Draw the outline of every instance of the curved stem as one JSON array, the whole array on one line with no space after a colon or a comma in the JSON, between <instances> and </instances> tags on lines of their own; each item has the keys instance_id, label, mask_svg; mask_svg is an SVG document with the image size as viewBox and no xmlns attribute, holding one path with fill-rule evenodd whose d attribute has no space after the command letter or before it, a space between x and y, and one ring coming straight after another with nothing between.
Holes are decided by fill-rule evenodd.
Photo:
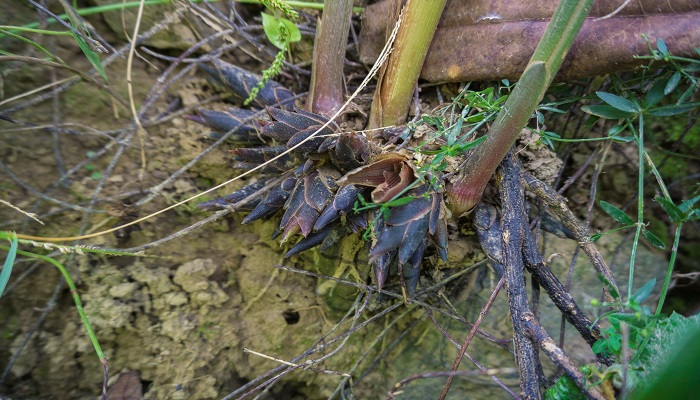
<instances>
[{"instance_id":1,"label":"curved stem","mask_svg":"<svg viewBox=\"0 0 700 400\"><path fill-rule=\"evenodd\" d=\"M674 241L673 245L670 259L667 272L665 278L663 287L661 292L660 297L655 314L656 316L660 315L669 288L678 248L682 226L684 224L679 223L676 228Z\"/></svg>"},{"instance_id":2,"label":"curved stem","mask_svg":"<svg viewBox=\"0 0 700 400\"><path fill-rule=\"evenodd\" d=\"M471 210L481 198L484 189L499 163L510 149L542 98L557 72L592 6L592 0L561 0L524 73L498 115L494 124L489 132L487 141L479 146L468 160L462 172L455 182L448 186L447 192L454 214L460 215Z\"/></svg>"}]
</instances>

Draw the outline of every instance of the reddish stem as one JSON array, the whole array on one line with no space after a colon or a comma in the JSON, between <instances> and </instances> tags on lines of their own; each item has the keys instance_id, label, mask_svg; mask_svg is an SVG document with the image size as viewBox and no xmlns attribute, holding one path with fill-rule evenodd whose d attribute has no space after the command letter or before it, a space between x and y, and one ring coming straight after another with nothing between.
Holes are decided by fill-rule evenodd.
<instances>
[{"instance_id":1,"label":"reddish stem","mask_svg":"<svg viewBox=\"0 0 700 400\"><path fill-rule=\"evenodd\" d=\"M334 114L343 103L344 98L343 77L343 70L345 58L345 49L351 21L353 0L325 0L323 15L318 21L317 34L314 46L311 86L308 105L309 111L328 116Z\"/></svg>"}]
</instances>

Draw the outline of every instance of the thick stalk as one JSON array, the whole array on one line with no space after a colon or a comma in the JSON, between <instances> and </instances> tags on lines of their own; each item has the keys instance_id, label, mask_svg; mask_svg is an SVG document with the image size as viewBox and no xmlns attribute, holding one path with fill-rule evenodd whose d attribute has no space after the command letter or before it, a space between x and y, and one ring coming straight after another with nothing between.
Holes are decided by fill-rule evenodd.
<instances>
[{"instance_id":1,"label":"thick stalk","mask_svg":"<svg viewBox=\"0 0 700 400\"><path fill-rule=\"evenodd\" d=\"M509 308L514 331L513 338L515 361L520 373L520 386L523 398L527 400L540 400L538 369L539 361L534 344L526 335L523 317L532 313L528 302L525 284L524 267L522 252L525 230L528 229L524 201L524 192L521 180L521 166L512 152L502 163L499 177L501 174L500 194L502 207L501 230L501 243L503 254L505 283L508 295Z\"/></svg>"},{"instance_id":2,"label":"thick stalk","mask_svg":"<svg viewBox=\"0 0 700 400\"><path fill-rule=\"evenodd\" d=\"M501 110L489 132L486 141L480 145L470 157L457 180L448 187L448 196L454 213L460 215L471 210L481 198L485 187L496 168L513 144L541 100L557 72L591 8L593 0L562 0L557 8L524 73Z\"/></svg>"},{"instance_id":3,"label":"thick stalk","mask_svg":"<svg viewBox=\"0 0 700 400\"><path fill-rule=\"evenodd\" d=\"M377 88L373 100L369 125L370 129L386 126L403 124L406 120L409 106L421 69L441 15L447 0L409 0L404 8L403 22L397 34L394 48L385 69L381 72Z\"/></svg>"},{"instance_id":4,"label":"thick stalk","mask_svg":"<svg viewBox=\"0 0 700 400\"><path fill-rule=\"evenodd\" d=\"M308 105L309 111L329 116L336 112L344 102L343 71L345 56L345 52L352 14L353 0L325 0L322 17L318 20L317 33L314 47L312 73Z\"/></svg>"}]
</instances>

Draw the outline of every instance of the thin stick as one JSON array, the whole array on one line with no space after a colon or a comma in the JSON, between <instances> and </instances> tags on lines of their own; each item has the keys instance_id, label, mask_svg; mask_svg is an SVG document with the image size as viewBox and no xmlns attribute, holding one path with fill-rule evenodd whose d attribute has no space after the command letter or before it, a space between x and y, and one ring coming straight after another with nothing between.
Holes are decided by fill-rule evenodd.
<instances>
[{"instance_id":1,"label":"thin stick","mask_svg":"<svg viewBox=\"0 0 700 400\"><path fill-rule=\"evenodd\" d=\"M580 246L588 256L596 271L604 277L615 290L619 292L612 273L602 256L590 238L587 231L581 224L566 204L566 199L557 193L546 184L527 174L524 175L523 183L528 190L543 200L548 207L554 212L561 221L574 235ZM604 290L606 301L612 302L613 299L606 287Z\"/></svg>"},{"instance_id":2,"label":"thin stick","mask_svg":"<svg viewBox=\"0 0 700 400\"><path fill-rule=\"evenodd\" d=\"M426 311L426 313L431 321L445 337L457 347L457 349L461 349L462 347L439 323L435 318L430 312ZM520 399L520 397L516 394L497 377L492 374L491 379L503 389L514 399ZM482 371L486 371L487 369L467 352L465 354L474 365Z\"/></svg>"},{"instance_id":3,"label":"thin stick","mask_svg":"<svg viewBox=\"0 0 700 400\"><path fill-rule=\"evenodd\" d=\"M39 219L35 213L33 213L27 212L16 206L4 200L0 199L0 204L4 204L4 205L13 209L18 212L23 214L29 218L33 219L34 220L44 226L44 222L43 222Z\"/></svg>"},{"instance_id":4,"label":"thin stick","mask_svg":"<svg viewBox=\"0 0 700 400\"><path fill-rule=\"evenodd\" d=\"M465 339L461 347L460 351L451 368L451 372L456 372L476 331L482 322L505 282L504 278L502 276L488 300L480 312L478 317L472 328ZM448 393L455 375L451 373L448 378L439 397L439 400L444 400Z\"/></svg>"},{"instance_id":5,"label":"thin stick","mask_svg":"<svg viewBox=\"0 0 700 400\"><path fill-rule=\"evenodd\" d=\"M146 132L141 123L136 107L134 99L132 77L133 61L136 45L136 41L134 38L131 43L127 59L127 69L126 74L127 88L129 100L129 107L132 113L140 141L141 149L140 148L141 162L141 167L139 173L139 181L142 181L145 173L146 164L145 145L145 136ZM140 24L142 19L145 0L140 0L133 33L132 37L137 39L140 28Z\"/></svg>"},{"instance_id":6,"label":"thin stick","mask_svg":"<svg viewBox=\"0 0 700 400\"><path fill-rule=\"evenodd\" d=\"M401 389L408 383L415 380L420 379L443 377L466 376L485 375L508 374L512 374L517 372L517 369L513 368L502 368L498 369L488 369L484 371L479 370L477 371L468 371L432 372L414 375L402 380L395 385L390 392L387 399L393 399L401 393Z\"/></svg>"},{"instance_id":7,"label":"thin stick","mask_svg":"<svg viewBox=\"0 0 700 400\"><path fill-rule=\"evenodd\" d=\"M290 366L295 368L307 369L316 372L342 376L351 378L351 375L344 373L329 370L321 369L317 369L311 368L307 366L290 362L254 351L247 348L243 348L244 353L248 353L270 360L278 362L282 364Z\"/></svg>"}]
</instances>

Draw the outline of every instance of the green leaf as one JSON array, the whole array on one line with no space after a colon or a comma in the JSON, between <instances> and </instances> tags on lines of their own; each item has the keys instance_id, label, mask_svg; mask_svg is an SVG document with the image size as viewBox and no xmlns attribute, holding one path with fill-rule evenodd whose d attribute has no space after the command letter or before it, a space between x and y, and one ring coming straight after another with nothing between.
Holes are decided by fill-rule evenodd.
<instances>
[{"instance_id":1,"label":"green leaf","mask_svg":"<svg viewBox=\"0 0 700 400\"><path fill-rule=\"evenodd\" d=\"M601 234L593 234L595 235L591 235L590 238L591 241L594 242L598 241L603 235Z\"/></svg>"},{"instance_id":2,"label":"green leaf","mask_svg":"<svg viewBox=\"0 0 700 400\"><path fill-rule=\"evenodd\" d=\"M635 140L635 137L631 136L613 136L609 138L615 142L622 143L627 143L631 142Z\"/></svg>"},{"instance_id":3,"label":"green leaf","mask_svg":"<svg viewBox=\"0 0 700 400\"><path fill-rule=\"evenodd\" d=\"M608 132L608 136L616 136L618 135L625 130L625 125L623 124L619 124L621 125L616 125L611 128L610 129Z\"/></svg>"},{"instance_id":4,"label":"green leaf","mask_svg":"<svg viewBox=\"0 0 700 400\"><path fill-rule=\"evenodd\" d=\"M698 195L698 196L682 202L678 207L683 213L684 214L688 214L688 212L692 209L696 202L700 201L700 195Z\"/></svg>"},{"instance_id":5,"label":"green leaf","mask_svg":"<svg viewBox=\"0 0 700 400\"><path fill-rule=\"evenodd\" d=\"M440 117L434 116L422 116L421 121L426 124L434 126L440 131L444 130L443 121Z\"/></svg>"},{"instance_id":6,"label":"green leaf","mask_svg":"<svg viewBox=\"0 0 700 400\"><path fill-rule=\"evenodd\" d=\"M612 119L616 120L630 117L634 115L634 113L620 111L620 110L610 106L604 105L593 105L591 106L584 106L580 109L585 112L602 118L608 119Z\"/></svg>"},{"instance_id":7,"label":"green leaf","mask_svg":"<svg viewBox=\"0 0 700 400\"><path fill-rule=\"evenodd\" d=\"M630 101L624 98L610 93L604 92L596 92L597 96L606 103L618 110L625 112L633 113L637 113L639 111L635 105Z\"/></svg>"},{"instance_id":8,"label":"green leaf","mask_svg":"<svg viewBox=\"0 0 700 400\"><path fill-rule=\"evenodd\" d=\"M664 89L664 95L667 95L674 91L678 84L679 84L681 76L680 72L676 71L671 77L668 81Z\"/></svg>"},{"instance_id":9,"label":"green leaf","mask_svg":"<svg viewBox=\"0 0 700 400\"><path fill-rule=\"evenodd\" d=\"M469 112L469 107L464 107L461 113L461 116L450 131L447 136L447 145L451 146L456 143L457 138L461 133L462 128L464 120Z\"/></svg>"},{"instance_id":10,"label":"green leaf","mask_svg":"<svg viewBox=\"0 0 700 400\"><path fill-rule=\"evenodd\" d=\"M287 19L281 18L282 23L284 24L289 32L289 36L288 41L291 43L299 42L302 38L300 30L297 27L293 22Z\"/></svg>"},{"instance_id":11,"label":"green leaf","mask_svg":"<svg viewBox=\"0 0 700 400\"><path fill-rule=\"evenodd\" d=\"M652 107L658 103L664 96L664 91L669 81L665 79L662 79L655 82L647 92L646 95L645 102L646 108Z\"/></svg>"},{"instance_id":12,"label":"green leaf","mask_svg":"<svg viewBox=\"0 0 700 400\"><path fill-rule=\"evenodd\" d=\"M384 220L388 220L390 218L391 212L389 208L387 207L383 207L379 210L381 210L382 217Z\"/></svg>"},{"instance_id":13,"label":"green leaf","mask_svg":"<svg viewBox=\"0 0 700 400\"><path fill-rule=\"evenodd\" d=\"M697 394L699 380L697 378L697 362L700 351L700 314L687 318L673 312L671 316L658 322L645 347L640 349L639 355L629 363L628 384L630 399L638 400L695 398L692 393L688 394L687 389L694 386ZM675 381L671 384L674 376L682 377L681 381ZM679 392L685 392L684 395L676 396ZM655 389L653 394L648 392Z\"/></svg>"},{"instance_id":14,"label":"green leaf","mask_svg":"<svg viewBox=\"0 0 700 400\"><path fill-rule=\"evenodd\" d=\"M72 35L75 40L82 51L85 55L88 60L98 73L106 80L108 80L107 76L103 68L99 54L98 54L90 48L82 36L78 35L75 30L71 30Z\"/></svg>"},{"instance_id":15,"label":"green leaf","mask_svg":"<svg viewBox=\"0 0 700 400\"><path fill-rule=\"evenodd\" d=\"M555 132L549 131L540 131L541 135L552 138L555 138L558 139L562 137Z\"/></svg>"},{"instance_id":16,"label":"green leaf","mask_svg":"<svg viewBox=\"0 0 700 400\"><path fill-rule=\"evenodd\" d=\"M652 292L656 283L656 279L654 278L645 283L641 288L636 291L632 297L635 302L640 303L647 299Z\"/></svg>"},{"instance_id":17,"label":"green leaf","mask_svg":"<svg viewBox=\"0 0 700 400\"><path fill-rule=\"evenodd\" d=\"M11 246L5 261L2 271L0 271L0 297L2 297L7 284L10 278L17 252L18 244L17 238L13 235L11 242Z\"/></svg>"},{"instance_id":18,"label":"green leaf","mask_svg":"<svg viewBox=\"0 0 700 400\"><path fill-rule=\"evenodd\" d=\"M609 339L608 340L608 346L613 352L617 353L621 348L620 336L616 334L615 335L611 335Z\"/></svg>"},{"instance_id":19,"label":"green leaf","mask_svg":"<svg viewBox=\"0 0 700 400\"><path fill-rule=\"evenodd\" d=\"M600 354L607 350L607 340L605 339L601 339L597 341L596 341L592 347L592 350L594 354Z\"/></svg>"},{"instance_id":20,"label":"green leaf","mask_svg":"<svg viewBox=\"0 0 700 400\"><path fill-rule=\"evenodd\" d=\"M648 109L648 113L655 116L671 116L687 112L688 111L699 106L700 104L699 102L694 102L692 103L687 103L679 105L672 105L659 107L655 109L649 110Z\"/></svg>"},{"instance_id":21,"label":"green leaf","mask_svg":"<svg viewBox=\"0 0 700 400\"><path fill-rule=\"evenodd\" d=\"M669 53L666 45L663 39L659 38L658 40L657 38L657 47L660 53L665 57L669 55Z\"/></svg>"},{"instance_id":22,"label":"green leaf","mask_svg":"<svg viewBox=\"0 0 700 400\"><path fill-rule=\"evenodd\" d=\"M700 220L700 209L695 209L690 215L688 219L688 221Z\"/></svg>"},{"instance_id":23,"label":"green leaf","mask_svg":"<svg viewBox=\"0 0 700 400\"><path fill-rule=\"evenodd\" d=\"M268 40L280 50L286 50L289 43L301 41L301 33L294 23L284 18L275 16L262 12L262 20L263 28Z\"/></svg>"},{"instance_id":24,"label":"green leaf","mask_svg":"<svg viewBox=\"0 0 700 400\"><path fill-rule=\"evenodd\" d=\"M362 194L358 193L358 199L360 203L364 206L367 206L368 204L368 203Z\"/></svg>"},{"instance_id":25,"label":"green leaf","mask_svg":"<svg viewBox=\"0 0 700 400\"><path fill-rule=\"evenodd\" d=\"M586 400L587 398L581 391L571 378L564 374L554 383L554 384L545 390L544 395L544 400Z\"/></svg>"},{"instance_id":26,"label":"green leaf","mask_svg":"<svg viewBox=\"0 0 700 400\"><path fill-rule=\"evenodd\" d=\"M624 225L632 225L635 223L633 219L627 215L624 211L609 203L601 200L600 205L603 210L604 211L618 222Z\"/></svg>"},{"instance_id":27,"label":"green leaf","mask_svg":"<svg viewBox=\"0 0 700 400\"><path fill-rule=\"evenodd\" d=\"M541 110L557 113L564 114L567 112L565 111L554 107L546 106L539 106L538 108Z\"/></svg>"},{"instance_id":28,"label":"green leaf","mask_svg":"<svg viewBox=\"0 0 700 400\"><path fill-rule=\"evenodd\" d=\"M672 202L661 196L657 196L654 198L657 203L659 203L664 210L666 212L673 223L678 223L682 222L685 218L684 212Z\"/></svg>"},{"instance_id":29,"label":"green leaf","mask_svg":"<svg viewBox=\"0 0 700 400\"><path fill-rule=\"evenodd\" d=\"M645 316L637 316L636 314L628 313L613 313L608 316L609 321L616 329L620 329L620 322L624 322L628 324L631 328L638 329L643 329L650 323L653 318Z\"/></svg>"},{"instance_id":30,"label":"green leaf","mask_svg":"<svg viewBox=\"0 0 700 400\"><path fill-rule=\"evenodd\" d=\"M408 196L403 197L393 200L391 200L383 204L387 207L396 207L408 204L409 203L415 199L415 197L410 195Z\"/></svg>"},{"instance_id":31,"label":"green leaf","mask_svg":"<svg viewBox=\"0 0 700 400\"><path fill-rule=\"evenodd\" d=\"M647 229L643 229L642 233L649 243L656 247L660 249L665 249L666 247L664 243L655 235L648 230Z\"/></svg>"},{"instance_id":32,"label":"green leaf","mask_svg":"<svg viewBox=\"0 0 700 400\"><path fill-rule=\"evenodd\" d=\"M690 97L690 96L694 94L696 90L696 85L689 85L687 89L682 94L677 102L677 104L684 104Z\"/></svg>"},{"instance_id":33,"label":"green leaf","mask_svg":"<svg viewBox=\"0 0 700 400\"><path fill-rule=\"evenodd\" d=\"M460 152L462 153L477 146L487 139L486 135L467 143L461 144L457 146Z\"/></svg>"},{"instance_id":34,"label":"green leaf","mask_svg":"<svg viewBox=\"0 0 700 400\"><path fill-rule=\"evenodd\" d=\"M599 274L597 274L598 278L606 287L609 291L612 298L616 300L619 299L620 296L616 289L612 284L612 283L607 280L603 275Z\"/></svg>"}]
</instances>

